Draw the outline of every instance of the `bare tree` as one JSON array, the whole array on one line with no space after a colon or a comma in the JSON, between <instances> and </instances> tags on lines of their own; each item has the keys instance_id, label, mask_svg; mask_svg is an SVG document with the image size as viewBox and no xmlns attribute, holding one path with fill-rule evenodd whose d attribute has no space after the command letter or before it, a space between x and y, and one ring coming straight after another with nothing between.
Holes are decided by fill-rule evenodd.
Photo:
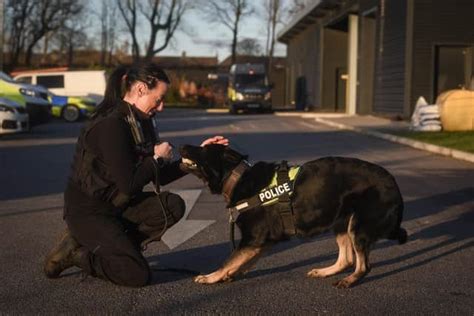
<instances>
[{"instance_id":1,"label":"bare tree","mask_svg":"<svg viewBox=\"0 0 474 316\"><path fill-rule=\"evenodd\" d=\"M102 3L100 19L101 25L101 56L100 63L103 67L104 66L106 62L106 55L108 44L108 29L109 31L108 22L108 12L109 8L108 5L108 1L103 1Z\"/></svg>"},{"instance_id":2,"label":"bare tree","mask_svg":"<svg viewBox=\"0 0 474 316\"><path fill-rule=\"evenodd\" d=\"M74 61L74 54L77 49L86 47L88 38L87 35L87 29L88 25L87 20L85 16L81 16L78 20L78 22L74 21L66 21L64 26L58 31L55 37L56 42L58 42L60 52L66 55L66 62L68 66L72 66Z\"/></svg>"},{"instance_id":3,"label":"bare tree","mask_svg":"<svg viewBox=\"0 0 474 316\"><path fill-rule=\"evenodd\" d=\"M202 10L211 23L219 23L223 25L231 31L233 36L231 45L232 63L235 63L236 57L238 37L239 28L240 24L244 18L252 14L254 10L249 0L208 0L202 2Z\"/></svg>"},{"instance_id":4,"label":"bare tree","mask_svg":"<svg viewBox=\"0 0 474 316\"><path fill-rule=\"evenodd\" d=\"M80 13L83 10L84 6L81 1L73 0L26 0L26 2L32 2L33 7L31 13L27 16L28 24L27 35L25 49L26 47L25 63L27 66L31 66L31 59L33 52L33 50L39 41L49 32L55 32L64 26L65 21L66 21Z\"/></svg>"},{"instance_id":5,"label":"bare tree","mask_svg":"<svg viewBox=\"0 0 474 316\"><path fill-rule=\"evenodd\" d=\"M126 24L128 30L132 38L132 54L135 60L139 60L140 56L140 49L137 37L138 17L139 12L138 11L137 4L136 0L118 0L117 4L120 12Z\"/></svg>"},{"instance_id":6,"label":"bare tree","mask_svg":"<svg viewBox=\"0 0 474 316\"><path fill-rule=\"evenodd\" d=\"M28 33L27 32L29 28L28 18L31 14L34 8L32 1L26 0L8 0L6 8L7 13L6 16L8 19L6 25L9 25L9 37L8 42L10 54L10 59L9 63L11 68L13 68L18 64L20 56L24 49Z\"/></svg>"},{"instance_id":7,"label":"bare tree","mask_svg":"<svg viewBox=\"0 0 474 316\"><path fill-rule=\"evenodd\" d=\"M266 54L269 60L269 65L267 66L271 69L274 52L276 31L277 25L282 22L281 18L281 14L282 0L265 0L263 5L264 9L264 17L267 25L266 49Z\"/></svg>"},{"instance_id":8,"label":"bare tree","mask_svg":"<svg viewBox=\"0 0 474 316\"><path fill-rule=\"evenodd\" d=\"M115 0L103 0L100 15L99 17L101 22L101 62L100 60L101 65L110 64L111 62L113 52L115 48L116 25L117 17L117 4Z\"/></svg>"},{"instance_id":9,"label":"bare tree","mask_svg":"<svg viewBox=\"0 0 474 316\"><path fill-rule=\"evenodd\" d=\"M147 51L145 59L150 61L153 56L167 47L181 21L181 19L185 12L188 8L188 4L182 0L172 0L167 2L158 0L148 0L149 5L148 8L143 8L143 13L150 25L151 32L147 47ZM162 44L155 48L155 47L159 31L164 31L164 38ZM146 9L151 8L151 11Z\"/></svg>"},{"instance_id":10,"label":"bare tree","mask_svg":"<svg viewBox=\"0 0 474 316\"><path fill-rule=\"evenodd\" d=\"M240 55L246 55L257 56L262 54L262 47L256 39L252 38L246 38L244 39L239 41L237 45L237 53Z\"/></svg>"},{"instance_id":11,"label":"bare tree","mask_svg":"<svg viewBox=\"0 0 474 316\"><path fill-rule=\"evenodd\" d=\"M151 0L139 2L135 0L118 0L119 9L125 21L128 30L132 38L132 51L135 61L140 60L140 50L137 33L138 31L138 19L142 16L149 22L150 32L145 49L146 51L144 59L148 60L152 59L155 55L166 48L173 37L186 11L191 7L187 0ZM162 41L156 48L158 39L162 39Z\"/></svg>"}]
</instances>

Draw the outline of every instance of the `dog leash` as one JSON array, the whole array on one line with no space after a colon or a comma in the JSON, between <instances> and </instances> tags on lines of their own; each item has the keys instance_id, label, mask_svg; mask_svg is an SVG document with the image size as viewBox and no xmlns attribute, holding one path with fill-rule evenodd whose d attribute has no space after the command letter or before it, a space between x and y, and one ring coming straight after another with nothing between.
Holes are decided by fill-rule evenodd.
<instances>
[{"instance_id":1,"label":"dog leash","mask_svg":"<svg viewBox=\"0 0 474 316\"><path fill-rule=\"evenodd\" d=\"M231 242L231 251L234 251L236 249L235 238L235 223L230 216L229 225L229 238Z\"/></svg>"}]
</instances>

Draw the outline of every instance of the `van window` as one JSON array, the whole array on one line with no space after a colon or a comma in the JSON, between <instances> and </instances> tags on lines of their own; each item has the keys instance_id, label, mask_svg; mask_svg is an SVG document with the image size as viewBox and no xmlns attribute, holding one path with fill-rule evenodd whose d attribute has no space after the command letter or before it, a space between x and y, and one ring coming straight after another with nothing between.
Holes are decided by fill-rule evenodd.
<instances>
[{"instance_id":1,"label":"van window","mask_svg":"<svg viewBox=\"0 0 474 316\"><path fill-rule=\"evenodd\" d=\"M32 77L30 76L24 76L26 77L21 77L14 80L21 83L25 83L30 84L32 83Z\"/></svg>"},{"instance_id":2,"label":"van window","mask_svg":"<svg viewBox=\"0 0 474 316\"><path fill-rule=\"evenodd\" d=\"M62 75L46 75L42 76L37 76L37 84L43 86L47 88L64 88L64 76Z\"/></svg>"}]
</instances>

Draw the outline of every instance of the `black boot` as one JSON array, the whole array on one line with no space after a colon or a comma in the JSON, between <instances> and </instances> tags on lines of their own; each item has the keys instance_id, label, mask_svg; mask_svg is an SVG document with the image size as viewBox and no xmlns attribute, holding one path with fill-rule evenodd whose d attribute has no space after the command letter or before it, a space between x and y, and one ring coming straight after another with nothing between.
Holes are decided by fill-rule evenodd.
<instances>
[{"instance_id":1,"label":"black boot","mask_svg":"<svg viewBox=\"0 0 474 316\"><path fill-rule=\"evenodd\" d=\"M65 270L73 266L79 266L83 251L79 251L80 246L76 240L72 236L67 228L62 235L59 242L51 251L47 256L45 260L44 267L44 271L45 275L49 278L58 278L61 273Z\"/></svg>"}]
</instances>

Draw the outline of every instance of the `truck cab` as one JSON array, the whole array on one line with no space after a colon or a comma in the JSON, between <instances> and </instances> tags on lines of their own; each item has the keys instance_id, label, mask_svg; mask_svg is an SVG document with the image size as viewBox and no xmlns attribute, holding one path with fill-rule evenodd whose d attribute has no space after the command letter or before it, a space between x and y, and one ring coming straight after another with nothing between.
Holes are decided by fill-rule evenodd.
<instances>
[{"instance_id":1,"label":"truck cab","mask_svg":"<svg viewBox=\"0 0 474 316\"><path fill-rule=\"evenodd\" d=\"M271 85L269 85L267 76L264 64L254 64L247 63L243 64L235 64L230 67L227 101L230 114L235 114L239 111L246 111L271 112L272 108L271 95Z\"/></svg>"}]
</instances>

